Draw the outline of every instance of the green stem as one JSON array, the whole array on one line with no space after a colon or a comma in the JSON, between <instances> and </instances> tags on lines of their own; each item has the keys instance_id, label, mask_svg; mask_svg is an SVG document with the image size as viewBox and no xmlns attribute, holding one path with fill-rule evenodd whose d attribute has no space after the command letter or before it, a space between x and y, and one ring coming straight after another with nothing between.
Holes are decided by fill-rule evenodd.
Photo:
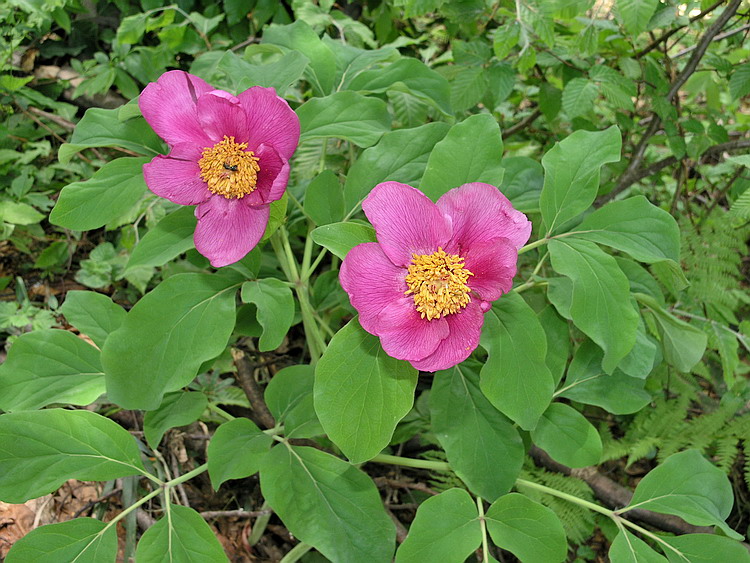
<instances>
[{"instance_id":1,"label":"green stem","mask_svg":"<svg viewBox=\"0 0 750 563\"><path fill-rule=\"evenodd\" d=\"M480 496L476 496L476 502L478 511L481 530L482 537L483 559L483 563L489 563L489 553L487 533L486 523L483 502Z\"/></svg>"},{"instance_id":2,"label":"green stem","mask_svg":"<svg viewBox=\"0 0 750 563\"><path fill-rule=\"evenodd\" d=\"M323 139L321 155L319 166L318 174L321 174L325 169L325 163L327 155L328 138L327 137Z\"/></svg>"},{"instance_id":3,"label":"green stem","mask_svg":"<svg viewBox=\"0 0 750 563\"><path fill-rule=\"evenodd\" d=\"M303 542L300 542L281 559L279 563L294 563L298 561L303 555L312 549L312 546Z\"/></svg>"},{"instance_id":4,"label":"green stem","mask_svg":"<svg viewBox=\"0 0 750 563\"><path fill-rule=\"evenodd\" d=\"M526 245L519 249L518 254L522 254L540 246L547 243L550 239L546 237L533 242Z\"/></svg>"},{"instance_id":5,"label":"green stem","mask_svg":"<svg viewBox=\"0 0 750 563\"><path fill-rule=\"evenodd\" d=\"M385 454L379 454L370 460L372 462L396 465L422 469L428 469L438 471L450 471L451 469L450 465L446 462L433 461L413 458L406 458Z\"/></svg>"},{"instance_id":6,"label":"green stem","mask_svg":"<svg viewBox=\"0 0 750 563\"><path fill-rule=\"evenodd\" d=\"M213 403L209 403L208 406L209 410L213 412L228 421L235 420L236 417L228 413Z\"/></svg>"},{"instance_id":7,"label":"green stem","mask_svg":"<svg viewBox=\"0 0 750 563\"><path fill-rule=\"evenodd\" d=\"M568 501L579 505L612 518L614 515L613 511L575 496L563 492L537 483L518 478L516 481L516 486L520 486L530 488Z\"/></svg>"},{"instance_id":8,"label":"green stem","mask_svg":"<svg viewBox=\"0 0 750 563\"><path fill-rule=\"evenodd\" d=\"M253 546L259 542L264 533L268 523L272 516L272 511L266 514L263 514L257 518L248 537L248 545ZM267 502L264 502L260 509L262 511L266 510L270 508Z\"/></svg>"}]
</instances>

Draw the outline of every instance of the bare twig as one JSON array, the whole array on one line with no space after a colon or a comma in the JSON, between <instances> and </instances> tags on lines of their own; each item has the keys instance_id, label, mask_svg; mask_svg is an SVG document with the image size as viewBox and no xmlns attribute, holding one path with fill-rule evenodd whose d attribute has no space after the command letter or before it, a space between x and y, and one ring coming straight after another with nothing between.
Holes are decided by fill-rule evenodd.
<instances>
[{"instance_id":1,"label":"bare twig","mask_svg":"<svg viewBox=\"0 0 750 563\"><path fill-rule=\"evenodd\" d=\"M532 123L542 114L541 110L537 108L529 115L524 118L514 125L502 132L502 138L506 139L508 138L529 126Z\"/></svg>"},{"instance_id":2,"label":"bare twig","mask_svg":"<svg viewBox=\"0 0 750 563\"><path fill-rule=\"evenodd\" d=\"M713 41L718 41L737 34L749 29L750 29L750 24L746 24L733 30L729 30L726 32L717 35L713 39ZM678 58L683 56L695 50L698 46L690 46L677 53L673 58Z\"/></svg>"},{"instance_id":3,"label":"bare twig","mask_svg":"<svg viewBox=\"0 0 750 563\"><path fill-rule=\"evenodd\" d=\"M216 518L252 518L272 514L273 510L268 510L248 511L240 509L236 510L212 511L204 511L199 513L205 520Z\"/></svg>"},{"instance_id":4,"label":"bare twig","mask_svg":"<svg viewBox=\"0 0 750 563\"><path fill-rule=\"evenodd\" d=\"M263 394L253 374L254 369L247 358L244 352L238 349L232 349L231 353L237 370L236 378L246 395L249 401L256 419L263 426L269 429L275 427L275 421L263 398Z\"/></svg>"}]
</instances>

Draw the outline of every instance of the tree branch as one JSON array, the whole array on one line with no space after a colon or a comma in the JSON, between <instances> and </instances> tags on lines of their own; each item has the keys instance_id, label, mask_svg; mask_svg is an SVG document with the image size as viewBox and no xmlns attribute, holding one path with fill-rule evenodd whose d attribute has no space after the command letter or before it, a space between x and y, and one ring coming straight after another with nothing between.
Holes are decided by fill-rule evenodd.
<instances>
[{"instance_id":1,"label":"tree branch","mask_svg":"<svg viewBox=\"0 0 750 563\"><path fill-rule=\"evenodd\" d=\"M542 113L538 107L533 113L524 118L514 125L510 127L506 130L502 132L502 136L503 140L504 140L524 129L536 120Z\"/></svg>"},{"instance_id":2,"label":"tree branch","mask_svg":"<svg viewBox=\"0 0 750 563\"><path fill-rule=\"evenodd\" d=\"M672 84L666 96L667 101L671 102L680 89L694 72L711 42L736 12L743 0L731 0L730 3L716 20L706 31L697 44L693 55ZM661 120L659 116L654 113L648 128L643 135L632 156L630 163L613 190L602 198L602 202L609 201L636 181L645 153L650 138L658 131Z\"/></svg>"},{"instance_id":3,"label":"tree branch","mask_svg":"<svg viewBox=\"0 0 750 563\"><path fill-rule=\"evenodd\" d=\"M255 379L253 372L253 366L251 365L244 352L238 349L232 349L231 352L234 363L237 369L236 378L246 395L252 408L255 419L262 426L269 429L275 427L275 421L263 398L263 393Z\"/></svg>"}]
</instances>

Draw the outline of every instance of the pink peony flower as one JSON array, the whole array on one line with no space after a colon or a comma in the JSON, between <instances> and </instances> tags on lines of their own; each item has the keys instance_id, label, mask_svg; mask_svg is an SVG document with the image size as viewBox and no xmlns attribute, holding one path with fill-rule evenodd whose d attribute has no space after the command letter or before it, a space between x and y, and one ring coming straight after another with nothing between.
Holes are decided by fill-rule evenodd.
<instances>
[{"instance_id":1,"label":"pink peony flower","mask_svg":"<svg viewBox=\"0 0 750 563\"><path fill-rule=\"evenodd\" d=\"M378 242L359 244L347 254L340 271L340 281L352 304L359 313L359 322L366 331L379 337L386 353L395 358L409 361L416 369L432 372L449 368L465 360L478 345L485 312L489 310L492 302L511 289L516 269L518 250L529 238L532 226L524 214L514 209L509 201L495 186L474 182L451 190L434 203L414 187L395 182L378 184L363 202L363 210L375 229Z\"/></svg>"},{"instance_id":2,"label":"pink peony flower","mask_svg":"<svg viewBox=\"0 0 750 563\"><path fill-rule=\"evenodd\" d=\"M253 87L236 96L224 91L215 89L200 78L182 71L169 71L160 76L157 82L148 84L140 95L139 106L144 117L158 135L169 144L169 155L160 155L144 166L145 181L152 192L180 205L197 205L195 212L198 221L194 236L196 249L218 267L233 263L243 258L258 243L265 231L269 216L269 204L282 197L289 178L289 161L297 146L300 134L299 121L295 113L273 88Z\"/></svg>"}]
</instances>

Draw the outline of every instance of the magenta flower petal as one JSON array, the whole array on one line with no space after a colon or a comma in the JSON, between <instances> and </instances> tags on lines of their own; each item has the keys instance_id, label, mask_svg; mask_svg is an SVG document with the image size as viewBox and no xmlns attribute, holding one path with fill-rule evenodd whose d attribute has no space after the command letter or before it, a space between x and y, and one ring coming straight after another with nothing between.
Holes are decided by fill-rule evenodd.
<instances>
[{"instance_id":1,"label":"magenta flower petal","mask_svg":"<svg viewBox=\"0 0 750 563\"><path fill-rule=\"evenodd\" d=\"M478 302L472 302L459 313L445 317L449 328L449 335L445 338L431 355L419 360L410 360L411 365L420 371L433 372L449 368L467 359L479 343L484 317L484 313Z\"/></svg>"},{"instance_id":2,"label":"magenta flower petal","mask_svg":"<svg viewBox=\"0 0 750 563\"><path fill-rule=\"evenodd\" d=\"M362 207L367 217L375 229L378 241L386 254L395 265L406 267L411 261L413 254L429 254L437 250L439 246L445 246L451 237L451 227L450 222L430 199L418 190L410 186L396 182L385 182L376 186L363 202Z\"/></svg>"},{"instance_id":3,"label":"magenta flower petal","mask_svg":"<svg viewBox=\"0 0 750 563\"><path fill-rule=\"evenodd\" d=\"M206 138L198 118L196 103L199 97L214 89L201 79L182 71L170 71L161 75L157 82L148 84L139 97L139 107L144 117L158 135L170 145L182 142L193 142L202 143Z\"/></svg>"},{"instance_id":4,"label":"magenta flower petal","mask_svg":"<svg viewBox=\"0 0 750 563\"><path fill-rule=\"evenodd\" d=\"M238 99L233 96L222 96L226 92L214 91L200 97L197 103L198 116L202 129L212 140L211 146L225 137L233 137L237 143L247 142L250 132L245 113Z\"/></svg>"},{"instance_id":5,"label":"magenta flower petal","mask_svg":"<svg viewBox=\"0 0 750 563\"><path fill-rule=\"evenodd\" d=\"M467 285L484 301L494 301L512 289L512 278L516 275L517 250L509 240L504 238L499 238L491 241L474 244L464 254L466 268L474 274L469 279Z\"/></svg>"},{"instance_id":6,"label":"magenta flower petal","mask_svg":"<svg viewBox=\"0 0 750 563\"><path fill-rule=\"evenodd\" d=\"M159 155L143 166L144 177L148 187L152 192L173 202L182 205L196 205L205 201L213 195L199 176L200 171L197 162L172 158L171 156Z\"/></svg>"},{"instance_id":7,"label":"magenta flower petal","mask_svg":"<svg viewBox=\"0 0 750 563\"><path fill-rule=\"evenodd\" d=\"M268 203L280 199L283 195L289 178L290 168L287 160L282 158L273 146L263 144L258 147L254 154L260 159L261 166L258 174L256 190L264 203Z\"/></svg>"},{"instance_id":8,"label":"magenta flower petal","mask_svg":"<svg viewBox=\"0 0 750 563\"><path fill-rule=\"evenodd\" d=\"M377 334L380 338L384 351L393 358L412 361L422 359L434 353L449 335L449 324L447 318L442 318L429 321L421 318L420 314L415 310L412 297L403 297L387 304L378 317L377 322Z\"/></svg>"},{"instance_id":9,"label":"magenta flower petal","mask_svg":"<svg viewBox=\"0 0 750 563\"><path fill-rule=\"evenodd\" d=\"M299 141L300 131L299 120L295 113L283 99L276 95L276 91L272 88L267 88L256 86L238 94L239 101L247 116L247 121L250 133L248 138L242 140L248 142L250 150L254 150L262 144L272 145L283 159L289 160L294 152Z\"/></svg>"},{"instance_id":10,"label":"magenta flower petal","mask_svg":"<svg viewBox=\"0 0 750 563\"><path fill-rule=\"evenodd\" d=\"M383 309L390 303L404 297L406 286L404 281L405 271L395 266L382 251L380 245L376 243L365 243L357 246L350 251L342 264L339 277L342 287L349 295L352 304L359 313L361 326L370 333L374 333L378 327L377 319Z\"/></svg>"},{"instance_id":11,"label":"magenta flower petal","mask_svg":"<svg viewBox=\"0 0 750 563\"><path fill-rule=\"evenodd\" d=\"M532 226L524 214L514 209L508 199L494 186L481 183L470 183L451 190L442 196L437 202L438 208L452 219L453 237L449 248L453 251L471 247L475 243L482 242L501 237L507 238L518 249L525 244L530 235Z\"/></svg>"},{"instance_id":12,"label":"magenta flower petal","mask_svg":"<svg viewBox=\"0 0 750 563\"><path fill-rule=\"evenodd\" d=\"M210 260L212 266L219 267L234 263L241 259L255 247L265 232L270 212L269 206L252 207L240 204L234 200L215 195L207 201L197 206L195 213L198 221L194 235L196 249Z\"/></svg>"}]
</instances>

